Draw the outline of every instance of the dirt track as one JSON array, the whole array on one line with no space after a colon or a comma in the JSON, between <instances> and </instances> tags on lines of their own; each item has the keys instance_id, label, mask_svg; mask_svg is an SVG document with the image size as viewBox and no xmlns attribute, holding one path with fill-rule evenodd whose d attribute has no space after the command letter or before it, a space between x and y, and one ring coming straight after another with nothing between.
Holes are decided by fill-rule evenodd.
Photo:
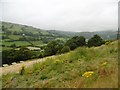
<instances>
[{"instance_id":1,"label":"dirt track","mask_svg":"<svg viewBox=\"0 0 120 90\"><path fill-rule=\"evenodd\" d=\"M0 75L6 74L9 73L14 73L12 72L18 73L20 68L23 66L21 65L25 65L25 67L28 67L36 63L45 61L45 58L41 58L43 59L35 59L30 61L26 61L21 63L19 63L5 67L0 67Z\"/></svg>"}]
</instances>

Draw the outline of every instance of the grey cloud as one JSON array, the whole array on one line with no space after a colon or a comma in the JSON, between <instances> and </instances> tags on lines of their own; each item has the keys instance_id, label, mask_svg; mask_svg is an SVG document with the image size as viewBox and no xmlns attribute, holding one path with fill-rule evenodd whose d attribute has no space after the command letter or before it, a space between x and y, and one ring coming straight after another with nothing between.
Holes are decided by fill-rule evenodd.
<instances>
[{"instance_id":1,"label":"grey cloud","mask_svg":"<svg viewBox=\"0 0 120 90\"><path fill-rule=\"evenodd\" d=\"M9 21L17 23L25 24L29 25L33 25L33 26L45 29L53 29L69 31L89 31L108 30L116 30L118 25L117 26L118 16L118 10L117 3L118 5L118 0L2 0L3 12L3 20L5 21Z\"/></svg>"}]
</instances>

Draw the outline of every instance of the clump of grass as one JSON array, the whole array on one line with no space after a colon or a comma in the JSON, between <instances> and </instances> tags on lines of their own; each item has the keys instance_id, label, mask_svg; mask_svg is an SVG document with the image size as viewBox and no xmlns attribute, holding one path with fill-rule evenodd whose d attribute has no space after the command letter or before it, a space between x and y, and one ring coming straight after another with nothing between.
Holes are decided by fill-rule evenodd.
<instances>
[{"instance_id":1,"label":"clump of grass","mask_svg":"<svg viewBox=\"0 0 120 90\"><path fill-rule=\"evenodd\" d=\"M108 41L104 44L107 45L108 45L112 42Z\"/></svg>"},{"instance_id":2,"label":"clump of grass","mask_svg":"<svg viewBox=\"0 0 120 90\"><path fill-rule=\"evenodd\" d=\"M25 73L25 65L22 65L22 67L19 72L21 76L22 75Z\"/></svg>"},{"instance_id":3,"label":"clump of grass","mask_svg":"<svg viewBox=\"0 0 120 90\"><path fill-rule=\"evenodd\" d=\"M42 75L40 78L41 79L43 80L48 78L47 77L46 75Z\"/></svg>"}]
</instances>

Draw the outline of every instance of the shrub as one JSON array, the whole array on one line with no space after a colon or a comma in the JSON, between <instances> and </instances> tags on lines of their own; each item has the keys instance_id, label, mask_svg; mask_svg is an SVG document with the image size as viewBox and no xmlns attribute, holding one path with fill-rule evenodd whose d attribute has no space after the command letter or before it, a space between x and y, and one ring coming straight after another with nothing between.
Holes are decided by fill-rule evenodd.
<instances>
[{"instance_id":1,"label":"shrub","mask_svg":"<svg viewBox=\"0 0 120 90\"><path fill-rule=\"evenodd\" d=\"M38 57L39 58L43 58L43 56L44 58L43 53L40 53Z\"/></svg>"},{"instance_id":2,"label":"shrub","mask_svg":"<svg viewBox=\"0 0 120 90\"><path fill-rule=\"evenodd\" d=\"M96 34L97 35L95 35L91 38L88 40L88 45L87 43L88 47L96 46L99 46L103 44L103 40L100 36Z\"/></svg>"},{"instance_id":3,"label":"shrub","mask_svg":"<svg viewBox=\"0 0 120 90\"><path fill-rule=\"evenodd\" d=\"M65 53L70 51L70 50L69 46L64 46L61 51L61 53Z\"/></svg>"},{"instance_id":4,"label":"shrub","mask_svg":"<svg viewBox=\"0 0 120 90\"><path fill-rule=\"evenodd\" d=\"M11 46L9 47L16 48L16 44L11 44Z\"/></svg>"},{"instance_id":5,"label":"shrub","mask_svg":"<svg viewBox=\"0 0 120 90\"><path fill-rule=\"evenodd\" d=\"M56 40L49 42L45 49L45 56L48 56L57 54L57 52L63 48L63 42Z\"/></svg>"},{"instance_id":6,"label":"shrub","mask_svg":"<svg viewBox=\"0 0 120 90\"><path fill-rule=\"evenodd\" d=\"M22 60L27 60L32 58L36 58L38 56L32 51L31 51L25 47L21 47L20 50L10 49L11 50L6 50L2 51L2 64L11 64L13 62L18 62Z\"/></svg>"},{"instance_id":7,"label":"shrub","mask_svg":"<svg viewBox=\"0 0 120 90\"><path fill-rule=\"evenodd\" d=\"M6 50L2 51L2 64L9 64L13 62L14 62L15 54L15 50L13 49L9 49L11 50Z\"/></svg>"},{"instance_id":8,"label":"shrub","mask_svg":"<svg viewBox=\"0 0 120 90\"><path fill-rule=\"evenodd\" d=\"M86 44L85 38L82 36L75 36L73 37L67 41L65 45L70 47L71 50L73 50L78 47L81 46L85 46Z\"/></svg>"},{"instance_id":9,"label":"shrub","mask_svg":"<svg viewBox=\"0 0 120 90\"><path fill-rule=\"evenodd\" d=\"M23 60L27 60L32 58L30 57L34 56L32 54L32 50L31 52L28 48L24 47L21 47L20 50L16 51L15 55L15 59L18 61Z\"/></svg>"},{"instance_id":10,"label":"shrub","mask_svg":"<svg viewBox=\"0 0 120 90\"><path fill-rule=\"evenodd\" d=\"M105 45L109 45L111 42L110 41L106 41L105 44Z\"/></svg>"}]
</instances>

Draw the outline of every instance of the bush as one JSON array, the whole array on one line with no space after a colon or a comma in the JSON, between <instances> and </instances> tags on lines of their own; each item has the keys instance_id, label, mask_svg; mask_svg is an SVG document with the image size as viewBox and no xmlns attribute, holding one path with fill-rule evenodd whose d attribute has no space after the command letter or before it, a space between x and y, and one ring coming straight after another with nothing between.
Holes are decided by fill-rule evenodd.
<instances>
[{"instance_id":1,"label":"bush","mask_svg":"<svg viewBox=\"0 0 120 90\"><path fill-rule=\"evenodd\" d=\"M106 42L105 45L109 45L110 43L111 42Z\"/></svg>"},{"instance_id":2,"label":"bush","mask_svg":"<svg viewBox=\"0 0 120 90\"><path fill-rule=\"evenodd\" d=\"M109 45L112 41L110 40L106 40L105 43L105 45Z\"/></svg>"},{"instance_id":3,"label":"bush","mask_svg":"<svg viewBox=\"0 0 120 90\"><path fill-rule=\"evenodd\" d=\"M44 52L45 56L47 56L58 54L56 53L61 50L63 47L63 42L58 40L54 40L54 41L49 42L45 49L45 54Z\"/></svg>"},{"instance_id":4,"label":"bush","mask_svg":"<svg viewBox=\"0 0 120 90\"><path fill-rule=\"evenodd\" d=\"M97 34L95 35L91 38L88 40L88 42L87 46L90 47L95 46L99 46L103 44L104 42L102 38L98 35Z\"/></svg>"},{"instance_id":5,"label":"bush","mask_svg":"<svg viewBox=\"0 0 120 90\"><path fill-rule=\"evenodd\" d=\"M15 59L18 61L22 60L26 60L31 59L32 55L32 50L31 52L28 48L24 47L21 47L19 51L18 49L15 54Z\"/></svg>"},{"instance_id":6,"label":"bush","mask_svg":"<svg viewBox=\"0 0 120 90\"><path fill-rule=\"evenodd\" d=\"M11 46L9 47L16 48L16 44L11 44Z\"/></svg>"},{"instance_id":7,"label":"bush","mask_svg":"<svg viewBox=\"0 0 120 90\"><path fill-rule=\"evenodd\" d=\"M71 50L73 50L78 47L81 46L86 46L86 42L84 37L82 36L75 36L73 37L67 41L65 45L70 47Z\"/></svg>"},{"instance_id":8,"label":"bush","mask_svg":"<svg viewBox=\"0 0 120 90\"><path fill-rule=\"evenodd\" d=\"M20 50L13 50L15 49L6 50L2 51L2 64L11 64L13 62L18 62L22 60L24 61L29 59L37 57L37 55L32 51L31 51L28 49L24 47L21 47Z\"/></svg>"},{"instance_id":9,"label":"bush","mask_svg":"<svg viewBox=\"0 0 120 90\"><path fill-rule=\"evenodd\" d=\"M40 53L38 57L39 58L43 58L44 57L43 53Z\"/></svg>"},{"instance_id":10,"label":"bush","mask_svg":"<svg viewBox=\"0 0 120 90\"><path fill-rule=\"evenodd\" d=\"M70 51L70 50L69 46L64 46L61 51L61 53L65 53Z\"/></svg>"},{"instance_id":11,"label":"bush","mask_svg":"<svg viewBox=\"0 0 120 90\"><path fill-rule=\"evenodd\" d=\"M9 64L13 62L15 57L15 50L13 49L9 49L11 50L6 50L2 51L2 64Z\"/></svg>"}]
</instances>

